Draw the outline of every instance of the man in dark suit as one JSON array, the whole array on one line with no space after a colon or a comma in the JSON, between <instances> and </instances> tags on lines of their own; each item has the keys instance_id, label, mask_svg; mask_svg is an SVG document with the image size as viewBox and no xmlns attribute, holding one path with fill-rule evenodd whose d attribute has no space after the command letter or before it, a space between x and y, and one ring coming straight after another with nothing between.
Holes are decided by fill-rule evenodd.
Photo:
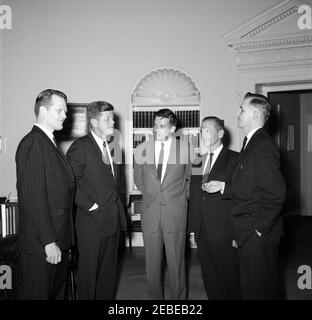
<instances>
[{"instance_id":1,"label":"man in dark suit","mask_svg":"<svg viewBox=\"0 0 312 320\"><path fill-rule=\"evenodd\" d=\"M112 149L108 142L108 136L114 137L115 160L121 154L114 128L113 105L103 101L96 101L88 105L87 109L88 119L91 130L89 134L75 141L70 147L67 153L68 159L73 168L77 183L77 189L75 199L77 205L76 226L79 257L77 290L78 288L78 299L115 299L117 258L120 229L126 230L126 218L118 190L120 183L120 166L114 163L112 155Z\"/></svg>"},{"instance_id":2,"label":"man in dark suit","mask_svg":"<svg viewBox=\"0 0 312 320\"><path fill-rule=\"evenodd\" d=\"M220 191L225 199L230 197L233 201L233 206L231 212L234 218L235 238L238 248L240 267L240 274L242 294L243 299L280 299L279 284L278 259L278 250L282 229L282 221L280 215L285 196L285 183L280 171L280 161L278 148L263 127L270 114L270 105L268 99L262 95L247 93L238 113L238 126L243 129L246 136L237 166L234 172L230 183L211 181L206 190L213 193Z\"/></svg>"},{"instance_id":3,"label":"man in dark suit","mask_svg":"<svg viewBox=\"0 0 312 320\"><path fill-rule=\"evenodd\" d=\"M165 247L166 258L168 266L171 289L171 299L186 299L185 258L185 246L187 211L187 202L189 187L189 180L191 173L191 164L190 159L193 155L190 146L184 141L180 141L173 136L177 122L175 114L170 109L162 109L156 112L154 119L154 137L138 146L135 151L134 172L134 182L143 195L143 211L141 217L145 254L145 258L149 295L151 299L163 299L162 281L162 269L163 247Z\"/></svg>"},{"instance_id":4,"label":"man in dark suit","mask_svg":"<svg viewBox=\"0 0 312 320\"><path fill-rule=\"evenodd\" d=\"M237 249L232 246L233 235L233 221L230 213L231 205L231 200L224 201L220 193L209 194L204 188L210 180L214 180L229 181L232 172L237 162L238 157L238 153L227 149L222 143L222 139L224 135L224 125L223 121L216 117L207 117L202 120L201 130L203 146L207 148L208 152L195 160L192 169L192 173L190 189L188 230L191 234L191 242L198 245L198 255L201 267L206 292L209 299L240 299L239 275Z\"/></svg>"},{"instance_id":5,"label":"man in dark suit","mask_svg":"<svg viewBox=\"0 0 312 320\"><path fill-rule=\"evenodd\" d=\"M35 107L36 122L31 131L23 138L18 147L16 156L18 204L20 217L18 235L18 249L21 254L20 259L20 264L22 272L22 285L20 289L20 299L64 299L68 259L68 250L73 243L72 220L72 207L75 185L73 172L66 158L56 146L53 131L62 129L67 110L66 104L67 99L64 93L56 90L49 89L40 93L36 100Z\"/></svg>"}]
</instances>

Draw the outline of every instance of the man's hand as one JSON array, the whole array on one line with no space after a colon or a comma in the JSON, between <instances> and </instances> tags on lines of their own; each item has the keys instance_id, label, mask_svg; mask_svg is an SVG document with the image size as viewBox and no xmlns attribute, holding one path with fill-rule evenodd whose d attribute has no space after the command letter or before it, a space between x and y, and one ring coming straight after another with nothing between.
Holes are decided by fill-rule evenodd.
<instances>
[{"instance_id":1,"label":"man's hand","mask_svg":"<svg viewBox=\"0 0 312 320\"><path fill-rule=\"evenodd\" d=\"M94 205L88 210L91 211L96 210L98 207L97 203L92 204Z\"/></svg>"},{"instance_id":2,"label":"man's hand","mask_svg":"<svg viewBox=\"0 0 312 320\"><path fill-rule=\"evenodd\" d=\"M257 230L255 230L255 231L260 238L262 235L262 233L261 233Z\"/></svg>"},{"instance_id":3,"label":"man's hand","mask_svg":"<svg viewBox=\"0 0 312 320\"><path fill-rule=\"evenodd\" d=\"M238 248L238 246L235 240L232 240L232 247L237 248Z\"/></svg>"},{"instance_id":4,"label":"man's hand","mask_svg":"<svg viewBox=\"0 0 312 320\"><path fill-rule=\"evenodd\" d=\"M195 234L194 233L190 233L190 242L192 246L192 247L196 247L197 245L197 243L195 239Z\"/></svg>"},{"instance_id":5,"label":"man's hand","mask_svg":"<svg viewBox=\"0 0 312 320\"><path fill-rule=\"evenodd\" d=\"M45 247L45 252L47 256L46 259L47 262L53 264L59 264L57 263L61 262L61 254L62 254L60 249L55 242L54 242L47 244Z\"/></svg>"},{"instance_id":6,"label":"man's hand","mask_svg":"<svg viewBox=\"0 0 312 320\"><path fill-rule=\"evenodd\" d=\"M225 182L223 182L214 180L204 184L204 188L206 189L202 189L209 193L214 193L221 192L223 194L225 186Z\"/></svg>"}]
</instances>

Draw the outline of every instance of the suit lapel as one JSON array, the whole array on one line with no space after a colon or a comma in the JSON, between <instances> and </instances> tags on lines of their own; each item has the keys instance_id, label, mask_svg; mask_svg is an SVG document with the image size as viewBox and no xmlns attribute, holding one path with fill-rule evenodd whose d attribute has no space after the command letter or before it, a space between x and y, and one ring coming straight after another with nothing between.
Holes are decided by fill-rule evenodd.
<instances>
[{"instance_id":1,"label":"suit lapel","mask_svg":"<svg viewBox=\"0 0 312 320\"><path fill-rule=\"evenodd\" d=\"M147 165L151 167L149 168L157 180L158 178L156 168L155 150L155 141L152 137L152 139L148 140L146 146L146 155Z\"/></svg>"},{"instance_id":2,"label":"suit lapel","mask_svg":"<svg viewBox=\"0 0 312 320\"><path fill-rule=\"evenodd\" d=\"M172 169L173 165L181 163L180 162L180 152L177 153L177 149L179 149L180 148L176 145L180 142L178 140L173 137L172 137L168 160L162 183L164 183L165 180L167 176L171 169Z\"/></svg>"},{"instance_id":3,"label":"suit lapel","mask_svg":"<svg viewBox=\"0 0 312 320\"><path fill-rule=\"evenodd\" d=\"M57 147L56 149L59 156L62 160L69 174L73 181L75 180L72 169L65 156L61 150Z\"/></svg>"},{"instance_id":4,"label":"suit lapel","mask_svg":"<svg viewBox=\"0 0 312 320\"><path fill-rule=\"evenodd\" d=\"M90 142L93 147L98 159L102 162L100 163L104 165L106 164L103 162L102 156L102 152L99 147L92 135L90 131L88 134L88 135Z\"/></svg>"},{"instance_id":5,"label":"suit lapel","mask_svg":"<svg viewBox=\"0 0 312 320\"><path fill-rule=\"evenodd\" d=\"M227 150L226 149L224 146L223 147L214 164L209 174L210 179L216 172L218 172L220 165L221 167L222 161L225 155Z\"/></svg>"},{"instance_id":6,"label":"suit lapel","mask_svg":"<svg viewBox=\"0 0 312 320\"><path fill-rule=\"evenodd\" d=\"M257 139L258 136L262 133L264 129L262 128L260 128L253 134L250 140L247 144L244 150L240 153L238 163L235 170L234 171L232 177L232 181L234 181L237 173L238 171L241 167L244 159L247 153L247 151L251 149Z\"/></svg>"},{"instance_id":7,"label":"suit lapel","mask_svg":"<svg viewBox=\"0 0 312 320\"><path fill-rule=\"evenodd\" d=\"M102 156L102 152L99 147L97 143L91 133L90 131L88 134L88 135L90 142L92 146L93 147L96 154L97 160L98 158L99 165L104 171L106 174L112 177L113 180L114 178L111 173L110 165L105 163L104 162ZM115 172L115 165L114 167L114 174Z\"/></svg>"},{"instance_id":8,"label":"suit lapel","mask_svg":"<svg viewBox=\"0 0 312 320\"><path fill-rule=\"evenodd\" d=\"M65 167L72 181L75 181L74 175L71 167L65 156L61 150L56 146L54 144L44 131L42 131L37 125L33 126L33 130L34 130L43 136L44 140L45 138L48 144L49 143L50 145L53 149L58 157L61 161L61 162Z\"/></svg>"}]
</instances>

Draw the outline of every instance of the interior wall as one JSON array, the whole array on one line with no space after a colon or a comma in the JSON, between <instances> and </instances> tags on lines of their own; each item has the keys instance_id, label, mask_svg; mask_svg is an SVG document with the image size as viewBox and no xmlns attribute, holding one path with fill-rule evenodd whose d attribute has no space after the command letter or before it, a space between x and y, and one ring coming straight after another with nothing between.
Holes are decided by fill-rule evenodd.
<instances>
[{"instance_id":1,"label":"interior wall","mask_svg":"<svg viewBox=\"0 0 312 320\"><path fill-rule=\"evenodd\" d=\"M2 53L3 49L2 42L2 33L0 29L0 137L1 141L0 160L0 197L1 195L2 187L4 179L3 176L3 136L2 136L4 132L2 129L3 112L2 110L3 106L2 99L3 94L2 85L3 81L2 80L2 71L3 73L2 66ZM0 0L0 4L2 3L1 0Z\"/></svg>"},{"instance_id":2,"label":"interior wall","mask_svg":"<svg viewBox=\"0 0 312 320\"><path fill-rule=\"evenodd\" d=\"M281 1L279 0L238 0L232 1L220 0L90 0L7 0L6 4L11 5L13 16L13 29L5 32L0 31L3 39L0 58L2 65L1 79L2 87L0 104L0 135L7 138L7 146L6 153L0 153L0 196L15 190L15 152L20 140L31 128L34 122L33 106L36 95L45 88L55 88L64 91L68 96L70 102L88 102L99 99L111 102L120 116L120 122L123 135L127 134L124 130L124 121L129 119L129 102L131 92L141 77L155 69L166 67L176 68L191 77L201 91L202 116L215 115L224 119L232 138L231 148L238 150L238 131L236 127L236 66L234 54L228 49L221 35Z\"/></svg>"},{"instance_id":3,"label":"interior wall","mask_svg":"<svg viewBox=\"0 0 312 320\"><path fill-rule=\"evenodd\" d=\"M301 199L302 215L312 215L312 151L312 93L301 93L300 96L301 123L301 174Z\"/></svg>"}]
</instances>

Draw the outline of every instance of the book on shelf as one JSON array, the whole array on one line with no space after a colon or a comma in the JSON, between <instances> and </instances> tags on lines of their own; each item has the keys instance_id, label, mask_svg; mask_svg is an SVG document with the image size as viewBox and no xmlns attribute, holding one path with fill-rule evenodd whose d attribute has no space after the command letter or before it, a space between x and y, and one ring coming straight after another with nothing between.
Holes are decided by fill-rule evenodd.
<instances>
[{"instance_id":1,"label":"book on shelf","mask_svg":"<svg viewBox=\"0 0 312 320\"><path fill-rule=\"evenodd\" d=\"M1 204L1 212L0 223L1 227L0 233L1 231L0 237L4 238L10 235L13 235L17 233L18 223L17 205L16 203L12 203L6 202L8 203Z\"/></svg>"},{"instance_id":2,"label":"book on shelf","mask_svg":"<svg viewBox=\"0 0 312 320\"><path fill-rule=\"evenodd\" d=\"M131 221L140 221L141 219L141 215L139 214L131 214Z\"/></svg>"},{"instance_id":3,"label":"book on shelf","mask_svg":"<svg viewBox=\"0 0 312 320\"><path fill-rule=\"evenodd\" d=\"M146 141L146 134L142 133L134 133L133 136L133 148L135 149L137 146L145 141Z\"/></svg>"}]
</instances>

